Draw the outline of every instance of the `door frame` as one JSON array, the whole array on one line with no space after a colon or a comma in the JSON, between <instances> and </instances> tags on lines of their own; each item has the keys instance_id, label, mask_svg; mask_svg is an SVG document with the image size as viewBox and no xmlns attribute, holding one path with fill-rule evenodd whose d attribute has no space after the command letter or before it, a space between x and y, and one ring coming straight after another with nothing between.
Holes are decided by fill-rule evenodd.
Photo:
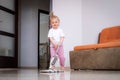
<instances>
[{"instance_id":1,"label":"door frame","mask_svg":"<svg viewBox=\"0 0 120 80\"><path fill-rule=\"evenodd\" d=\"M40 31L40 13L44 13L49 15L49 11L45 11L45 10L38 9L38 69L40 69L40 59L39 52L40 54L39 47L39 41L40 33L39 35Z\"/></svg>"}]
</instances>

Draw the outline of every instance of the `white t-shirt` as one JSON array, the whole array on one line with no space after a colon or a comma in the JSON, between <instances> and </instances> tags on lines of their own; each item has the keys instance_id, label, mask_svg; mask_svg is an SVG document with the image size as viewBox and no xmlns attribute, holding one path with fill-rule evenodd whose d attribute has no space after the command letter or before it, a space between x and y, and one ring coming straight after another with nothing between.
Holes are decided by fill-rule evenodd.
<instances>
[{"instance_id":1,"label":"white t-shirt","mask_svg":"<svg viewBox=\"0 0 120 80\"><path fill-rule=\"evenodd\" d=\"M52 37L57 44L60 40L60 38L65 36L62 29L59 28L55 29L51 28L48 33L48 37Z\"/></svg>"}]
</instances>

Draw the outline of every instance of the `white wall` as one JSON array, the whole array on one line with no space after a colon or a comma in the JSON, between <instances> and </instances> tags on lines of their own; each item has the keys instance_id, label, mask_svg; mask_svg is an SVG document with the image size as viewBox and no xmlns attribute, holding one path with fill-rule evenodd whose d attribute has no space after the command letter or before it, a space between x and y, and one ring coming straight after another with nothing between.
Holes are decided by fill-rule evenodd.
<instances>
[{"instance_id":1,"label":"white wall","mask_svg":"<svg viewBox=\"0 0 120 80\"><path fill-rule=\"evenodd\" d=\"M66 61L66 66L69 66L69 51L73 50L73 47L76 45L81 45L86 44L97 43L99 31L100 32L103 28L118 25L120 25L120 15L119 17L120 11L120 4L119 6L120 0L53 0L53 10L56 15L59 16L61 21L61 25L63 29L66 34L66 36L64 44L65 53Z\"/></svg>"},{"instance_id":2,"label":"white wall","mask_svg":"<svg viewBox=\"0 0 120 80\"><path fill-rule=\"evenodd\" d=\"M20 28L21 26L20 33L22 33L18 35L20 35L20 44L19 42L20 46L20 54L19 52L20 58L20 67L37 67L38 61L38 9L46 10L49 11L49 7L48 3L50 3L46 0L42 1L44 0L39 1L41 0L21 0L21 6L20 10L21 9L20 13L21 17L20 17L21 19L20 26L21 24ZM48 2L45 2L46 1Z\"/></svg>"},{"instance_id":3,"label":"white wall","mask_svg":"<svg viewBox=\"0 0 120 80\"><path fill-rule=\"evenodd\" d=\"M60 25L63 30L65 33L64 49L66 61L65 66L69 66L69 51L72 50L73 50L73 46L78 45L76 44L81 44L82 37L81 30L82 32L81 19L81 0L53 0L53 11L55 15L59 16L59 17L61 21Z\"/></svg>"},{"instance_id":4,"label":"white wall","mask_svg":"<svg viewBox=\"0 0 120 80\"><path fill-rule=\"evenodd\" d=\"M82 0L82 33L83 31L82 36L82 44L84 44L97 43L98 39L98 35L101 30L106 27L112 27L110 26L120 25L120 0Z\"/></svg>"}]
</instances>

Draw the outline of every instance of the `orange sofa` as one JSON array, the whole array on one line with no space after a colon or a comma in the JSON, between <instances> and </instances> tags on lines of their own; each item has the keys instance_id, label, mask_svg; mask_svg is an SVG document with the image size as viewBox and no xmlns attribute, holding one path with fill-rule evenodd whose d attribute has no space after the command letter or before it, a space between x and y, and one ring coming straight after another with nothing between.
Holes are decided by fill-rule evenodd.
<instances>
[{"instance_id":1,"label":"orange sofa","mask_svg":"<svg viewBox=\"0 0 120 80\"><path fill-rule=\"evenodd\" d=\"M99 36L98 43L99 44L94 44L82 45L74 46L74 51L70 51L70 65L71 69L120 69L120 26L116 26L112 27L106 28L102 30Z\"/></svg>"}]
</instances>

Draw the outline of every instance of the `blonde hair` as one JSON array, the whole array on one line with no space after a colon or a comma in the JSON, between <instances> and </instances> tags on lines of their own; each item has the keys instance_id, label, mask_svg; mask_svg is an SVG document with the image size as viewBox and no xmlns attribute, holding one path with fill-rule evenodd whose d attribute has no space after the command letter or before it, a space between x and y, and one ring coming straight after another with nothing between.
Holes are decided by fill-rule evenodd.
<instances>
[{"instance_id":1,"label":"blonde hair","mask_svg":"<svg viewBox=\"0 0 120 80\"><path fill-rule=\"evenodd\" d=\"M54 15L54 13L52 11L50 14L50 23L53 19L57 19L60 23L60 20L58 16Z\"/></svg>"}]
</instances>

